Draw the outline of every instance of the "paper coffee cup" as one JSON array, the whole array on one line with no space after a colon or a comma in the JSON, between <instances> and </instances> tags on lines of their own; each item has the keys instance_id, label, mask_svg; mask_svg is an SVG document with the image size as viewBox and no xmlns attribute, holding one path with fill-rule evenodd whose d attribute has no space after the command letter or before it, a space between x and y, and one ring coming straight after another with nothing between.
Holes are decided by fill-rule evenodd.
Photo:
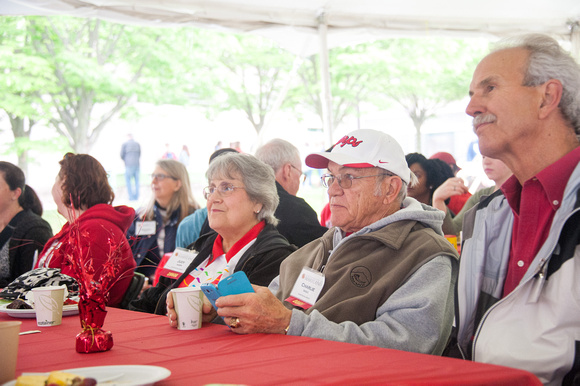
<instances>
[{"instance_id":1,"label":"paper coffee cup","mask_svg":"<svg viewBox=\"0 0 580 386\"><path fill-rule=\"evenodd\" d=\"M62 320L63 305L65 294L65 286L48 286L46 287L41 287L33 288L32 290L34 297L34 306L36 314L37 324L39 327L43 327L60 325Z\"/></svg>"},{"instance_id":2,"label":"paper coffee cup","mask_svg":"<svg viewBox=\"0 0 580 386\"><path fill-rule=\"evenodd\" d=\"M5 322L0 322L0 340L1 344L0 355L0 385L10 381L15 378L19 337L20 327L23 322L17 321L9 321Z\"/></svg>"},{"instance_id":3,"label":"paper coffee cup","mask_svg":"<svg viewBox=\"0 0 580 386\"><path fill-rule=\"evenodd\" d=\"M189 330L201 328L202 320L203 297L202 292L199 288L189 287L185 288L180 288L172 289L171 292L173 298L174 306L177 316L177 328L180 330Z\"/></svg>"}]
</instances>

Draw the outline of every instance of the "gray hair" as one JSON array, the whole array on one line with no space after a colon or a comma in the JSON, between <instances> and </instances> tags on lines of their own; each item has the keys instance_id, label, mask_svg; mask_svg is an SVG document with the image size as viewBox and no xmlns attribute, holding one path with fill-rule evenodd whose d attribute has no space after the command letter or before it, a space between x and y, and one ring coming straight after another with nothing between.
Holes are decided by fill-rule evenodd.
<instances>
[{"instance_id":1,"label":"gray hair","mask_svg":"<svg viewBox=\"0 0 580 386\"><path fill-rule=\"evenodd\" d=\"M573 57L560 46L557 41L548 36L540 34L529 34L516 37L507 38L499 42L498 46L494 48L494 52L511 48L521 48L530 51L527 70L524 76L523 85L530 87L541 85L551 79L556 79L560 81L563 87L562 97L559 106L563 116L570 124L577 134L580 134L580 67Z\"/></svg>"},{"instance_id":2,"label":"gray hair","mask_svg":"<svg viewBox=\"0 0 580 386\"><path fill-rule=\"evenodd\" d=\"M262 204L262 209L256 216L259 221L264 220L269 224L276 226L279 221L274 215L276 209L279 203L279 198L275 182L275 177L272 168L252 155L235 153L225 153L214 159L210 164L206 173L207 181L218 178L227 178L231 179L240 178L250 199L254 202Z\"/></svg>"},{"instance_id":3,"label":"gray hair","mask_svg":"<svg viewBox=\"0 0 580 386\"><path fill-rule=\"evenodd\" d=\"M277 173L285 164L289 163L300 162L300 157L299 150L289 142L282 139L277 138L268 142L257 149L255 153L255 157L273 168L274 172Z\"/></svg>"}]
</instances>

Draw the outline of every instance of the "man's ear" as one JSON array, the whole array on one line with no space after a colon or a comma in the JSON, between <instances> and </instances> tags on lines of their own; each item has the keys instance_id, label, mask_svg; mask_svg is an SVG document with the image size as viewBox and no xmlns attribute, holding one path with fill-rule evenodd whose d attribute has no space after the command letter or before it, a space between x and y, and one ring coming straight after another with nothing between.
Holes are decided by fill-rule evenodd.
<instances>
[{"instance_id":1,"label":"man's ear","mask_svg":"<svg viewBox=\"0 0 580 386\"><path fill-rule=\"evenodd\" d=\"M399 193L403 186L402 181L399 177L393 176L395 177L385 178L383 182L384 186L382 187L386 189L386 193L383 201L385 204L389 204L396 200Z\"/></svg>"},{"instance_id":2,"label":"man's ear","mask_svg":"<svg viewBox=\"0 0 580 386\"><path fill-rule=\"evenodd\" d=\"M555 79L551 79L542 85L542 102L540 106L539 113L539 118L543 119L549 116L552 112L558 108L560 102L562 97L563 87L560 81Z\"/></svg>"},{"instance_id":3,"label":"man's ear","mask_svg":"<svg viewBox=\"0 0 580 386\"><path fill-rule=\"evenodd\" d=\"M285 186L286 183L291 179L292 167L290 163L286 163L280 168L279 172L281 180L282 180L281 185Z\"/></svg>"}]
</instances>

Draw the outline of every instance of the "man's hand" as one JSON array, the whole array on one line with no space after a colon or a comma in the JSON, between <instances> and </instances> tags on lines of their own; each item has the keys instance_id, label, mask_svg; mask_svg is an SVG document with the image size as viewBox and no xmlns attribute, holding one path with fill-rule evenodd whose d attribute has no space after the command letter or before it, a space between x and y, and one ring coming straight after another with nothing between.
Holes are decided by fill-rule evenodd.
<instances>
[{"instance_id":1,"label":"man's hand","mask_svg":"<svg viewBox=\"0 0 580 386\"><path fill-rule=\"evenodd\" d=\"M468 192L468 187L464 183L462 179L458 177L454 177L448 179L436 189L433 195L432 203L434 207L445 212L447 209L444 201L453 196L460 195L464 194Z\"/></svg>"},{"instance_id":2,"label":"man's hand","mask_svg":"<svg viewBox=\"0 0 580 386\"><path fill-rule=\"evenodd\" d=\"M205 323L209 323L215 318L217 314L215 310L209 301L203 295L202 322ZM177 327L177 314L174 308L173 298L171 292L169 292L166 298L167 315L170 322L170 326Z\"/></svg>"},{"instance_id":3,"label":"man's hand","mask_svg":"<svg viewBox=\"0 0 580 386\"><path fill-rule=\"evenodd\" d=\"M238 327L232 329L232 331L242 334L257 333L273 333L284 334L286 329L290 323L292 311L286 308L267 288L253 285L255 293L250 293L220 297L216 302L218 309L218 315L225 317L225 321L227 325L231 324L233 319L238 318L239 322Z\"/></svg>"}]
</instances>

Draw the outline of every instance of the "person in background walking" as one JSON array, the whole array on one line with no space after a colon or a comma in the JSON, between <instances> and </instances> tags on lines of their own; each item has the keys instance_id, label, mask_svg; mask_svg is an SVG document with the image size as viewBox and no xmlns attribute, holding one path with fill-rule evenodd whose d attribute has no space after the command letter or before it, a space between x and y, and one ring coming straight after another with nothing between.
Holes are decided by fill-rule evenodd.
<instances>
[{"instance_id":1,"label":"person in background walking","mask_svg":"<svg viewBox=\"0 0 580 386\"><path fill-rule=\"evenodd\" d=\"M139 185L140 163L140 159L141 151L139 143L135 141L132 134L128 134L128 140L122 144L121 153L121 157L125 164L125 176L126 184L130 201L136 201L139 197Z\"/></svg>"}]
</instances>

